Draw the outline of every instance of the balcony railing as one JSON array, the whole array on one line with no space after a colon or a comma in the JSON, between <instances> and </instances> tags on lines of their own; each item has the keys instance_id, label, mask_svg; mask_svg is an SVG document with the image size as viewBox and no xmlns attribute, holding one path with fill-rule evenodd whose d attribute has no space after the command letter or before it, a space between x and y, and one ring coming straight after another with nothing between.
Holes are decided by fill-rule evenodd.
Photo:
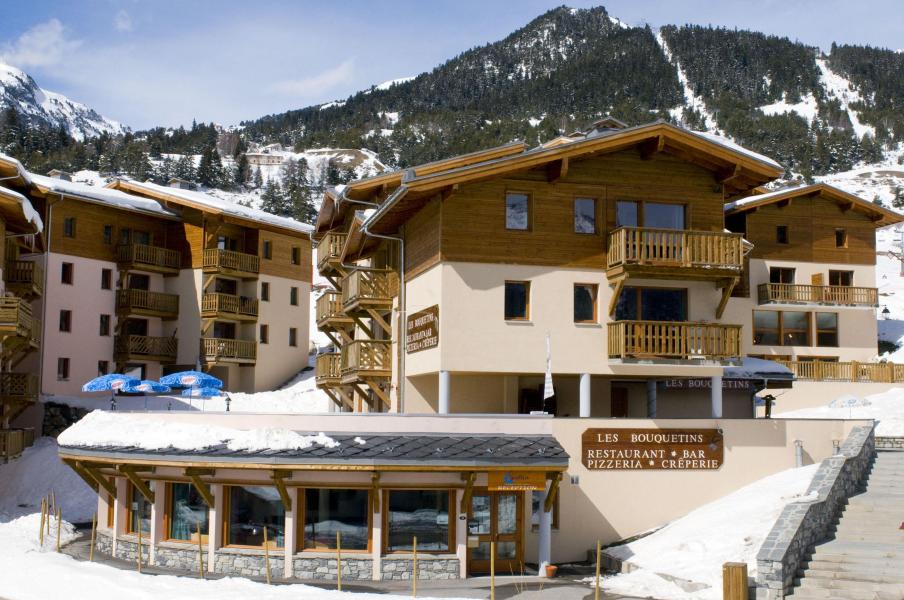
<instances>
[{"instance_id":1,"label":"balcony railing","mask_svg":"<svg viewBox=\"0 0 904 600\"><path fill-rule=\"evenodd\" d=\"M395 275L391 270L373 270L359 269L348 274L341 280L343 310L347 312L360 307L387 310L391 308Z\"/></svg>"},{"instance_id":2,"label":"balcony railing","mask_svg":"<svg viewBox=\"0 0 904 600\"><path fill-rule=\"evenodd\" d=\"M166 273L176 273L182 267L181 252L160 247L140 244L120 245L117 250L117 260L120 265L141 270L147 270Z\"/></svg>"},{"instance_id":3,"label":"balcony railing","mask_svg":"<svg viewBox=\"0 0 904 600\"><path fill-rule=\"evenodd\" d=\"M29 344L34 348L39 348L41 344L42 338L42 320L38 319L33 319L29 334Z\"/></svg>"},{"instance_id":4,"label":"balcony railing","mask_svg":"<svg viewBox=\"0 0 904 600\"><path fill-rule=\"evenodd\" d=\"M201 352L203 360L207 362L225 362L252 363L256 361L257 353L257 343L254 341L220 338L201 338Z\"/></svg>"},{"instance_id":5,"label":"balcony railing","mask_svg":"<svg viewBox=\"0 0 904 600\"><path fill-rule=\"evenodd\" d=\"M322 329L326 328L331 329L340 324L350 324L354 321L344 313L342 305L342 296L340 292L332 291L327 291L318 298L316 302L316 320L318 327Z\"/></svg>"},{"instance_id":6,"label":"balcony railing","mask_svg":"<svg viewBox=\"0 0 904 600\"><path fill-rule=\"evenodd\" d=\"M719 324L684 322L643 321L619 321L608 324L608 356L612 359L667 359L684 360L701 359L722 361L740 356L741 326Z\"/></svg>"},{"instance_id":7,"label":"balcony railing","mask_svg":"<svg viewBox=\"0 0 904 600\"><path fill-rule=\"evenodd\" d=\"M206 272L219 272L233 274L240 276L252 277L256 277L260 270L260 260L257 255L215 248L204 249L203 256L203 270Z\"/></svg>"},{"instance_id":8,"label":"balcony railing","mask_svg":"<svg viewBox=\"0 0 904 600\"><path fill-rule=\"evenodd\" d=\"M391 376L391 342L387 340L355 340L341 347L340 368L343 381L348 381L372 377L385 378Z\"/></svg>"},{"instance_id":9,"label":"balcony railing","mask_svg":"<svg viewBox=\"0 0 904 600\"><path fill-rule=\"evenodd\" d=\"M789 368L797 379L813 381L862 382L896 383L904 381L904 364L887 363L863 363L855 361L848 362L826 361L815 360L811 361L785 361L777 360L777 362Z\"/></svg>"},{"instance_id":10,"label":"balcony railing","mask_svg":"<svg viewBox=\"0 0 904 600\"><path fill-rule=\"evenodd\" d=\"M116 307L118 312L156 316L167 318L177 318L179 310L179 296L175 294L170 294L137 289L122 289L117 291L116 298Z\"/></svg>"},{"instance_id":11,"label":"balcony railing","mask_svg":"<svg viewBox=\"0 0 904 600\"><path fill-rule=\"evenodd\" d=\"M331 232L324 235L317 246L317 260L318 270L322 272L330 270L328 266L332 263L338 263L347 235L348 234Z\"/></svg>"},{"instance_id":12,"label":"balcony railing","mask_svg":"<svg viewBox=\"0 0 904 600\"><path fill-rule=\"evenodd\" d=\"M315 364L315 380L317 385L323 387L330 387L339 383L341 372L341 360L339 352L321 354L317 356Z\"/></svg>"},{"instance_id":13,"label":"balcony railing","mask_svg":"<svg viewBox=\"0 0 904 600\"><path fill-rule=\"evenodd\" d=\"M259 313L259 303L256 298L252 298L220 293L205 293L202 297L202 316L206 318L231 318L241 320L255 320Z\"/></svg>"},{"instance_id":14,"label":"balcony railing","mask_svg":"<svg viewBox=\"0 0 904 600\"><path fill-rule=\"evenodd\" d=\"M14 297L0 297L0 331L23 337L28 337L32 329L34 320L31 305L23 299Z\"/></svg>"},{"instance_id":15,"label":"balcony railing","mask_svg":"<svg viewBox=\"0 0 904 600\"><path fill-rule=\"evenodd\" d=\"M117 360L144 360L162 362L175 362L177 355L178 343L176 337L158 337L135 335L121 335L114 338L114 349Z\"/></svg>"},{"instance_id":16,"label":"balcony railing","mask_svg":"<svg viewBox=\"0 0 904 600\"><path fill-rule=\"evenodd\" d=\"M0 429L0 462L6 463L20 456L25 449L32 446L34 442L35 436L33 427L23 429Z\"/></svg>"},{"instance_id":17,"label":"balcony railing","mask_svg":"<svg viewBox=\"0 0 904 600\"><path fill-rule=\"evenodd\" d=\"M41 295L43 291L43 269L41 265L35 261L15 260L9 260L6 264L4 276L7 286L16 291L21 297L30 294L37 295Z\"/></svg>"},{"instance_id":18,"label":"balcony railing","mask_svg":"<svg viewBox=\"0 0 904 600\"><path fill-rule=\"evenodd\" d=\"M38 379L36 375L32 373L0 373L0 397L27 400L35 400L38 396Z\"/></svg>"},{"instance_id":19,"label":"balcony railing","mask_svg":"<svg viewBox=\"0 0 904 600\"><path fill-rule=\"evenodd\" d=\"M635 266L711 269L740 271L743 264L742 234L731 233L627 227L623 227L613 231L609 236L608 253L608 269Z\"/></svg>"},{"instance_id":20,"label":"balcony railing","mask_svg":"<svg viewBox=\"0 0 904 600\"><path fill-rule=\"evenodd\" d=\"M775 303L840 305L874 307L878 306L878 288L845 286L829 286L790 284L765 283L758 286L758 294L759 304Z\"/></svg>"}]
</instances>

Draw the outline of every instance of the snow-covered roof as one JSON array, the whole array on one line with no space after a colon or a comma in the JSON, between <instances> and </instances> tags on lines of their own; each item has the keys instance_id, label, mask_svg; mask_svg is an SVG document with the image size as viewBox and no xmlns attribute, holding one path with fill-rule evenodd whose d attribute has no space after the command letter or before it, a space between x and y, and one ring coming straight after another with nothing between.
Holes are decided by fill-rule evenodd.
<instances>
[{"instance_id":1,"label":"snow-covered roof","mask_svg":"<svg viewBox=\"0 0 904 600\"><path fill-rule=\"evenodd\" d=\"M789 380L793 379L793 373L789 368L774 361L751 357L743 357L741 365L724 368L723 377L729 379L775 379Z\"/></svg>"},{"instance_id":2,"label":"snow-covered roof","mask_svg":"<svg viewBox=\"0 0 904 600\"><path fill-rule=\"evenodd\" d=\"M37 233L43 231L43 223L39 214L34 208L29 199L23 195L10 189L0 186L0 196L13 200L20 206L23 218L26 222L34 225Z\"/></svg>"},{"instance_id":3,"label":"snow-covered roof","mask_svg":"<svg viewBox=\"0 0 904 600\"><path fill-rule=\"evenodd\" d=\"M6 154L0 153L0 163L5 163L13 169L22 180L27 184L31 183L30 174L21 163L20 161Z\"/></svg>"},{"instance_id":4,"label":"snow-covered roof","mask_svg":"<svg viewBox=\"0 0 904 600\"><path fill-rule=\"evenodd\" d=\"M783 168L778 162L766 156L748 149L727 138L710 132L702 131L686 130L693 134L723 146L735 152L741 153L761 162L768 164L777 168Z\"/></svg>"},{"instance_id":5,"label":"snow-covered roof","mask_svg":"<svg viewBox=\"0 0 904 600\"><path fill-rule=\"evenodd\" d=\"M725 204L724 207L725 213L747 205L770 200L772 198L799 191L809 187L808 185L800 185L781 189L766 193L750 196Z\"/></svg>"},{"instance_id":6,"label":"snow-covered roof","mask_svg":"<svg viewBox=\"0 0 904 600\"><path fill-rule=\"evenodd\" d=\"M102 204L121 209L136 211L177 219L179 215L163 207L156 201L105 187L101 187L33 174L31 174L32 183L42 189L67 196Z\"/></svg>"}]
</instances>

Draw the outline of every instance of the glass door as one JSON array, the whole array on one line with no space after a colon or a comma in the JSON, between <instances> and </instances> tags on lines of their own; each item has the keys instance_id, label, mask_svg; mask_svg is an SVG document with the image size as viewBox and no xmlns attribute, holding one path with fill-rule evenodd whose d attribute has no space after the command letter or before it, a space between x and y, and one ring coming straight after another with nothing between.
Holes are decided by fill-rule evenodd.
<instances>
[{"instance_id":1,"label":"glass door","mask_svg":"<svg viewBox=\"0 0 904 600\"><path fill-rule=\"evenodd\" d=\"M491 542L495 542L495 574L500 575L511 575L520 574L522 570L523 510L523 498L521 492L499 492L475 491L472 496L468 517L468 572L472 574L486 574L490 572Z\"/></svg>"}]
</instances>

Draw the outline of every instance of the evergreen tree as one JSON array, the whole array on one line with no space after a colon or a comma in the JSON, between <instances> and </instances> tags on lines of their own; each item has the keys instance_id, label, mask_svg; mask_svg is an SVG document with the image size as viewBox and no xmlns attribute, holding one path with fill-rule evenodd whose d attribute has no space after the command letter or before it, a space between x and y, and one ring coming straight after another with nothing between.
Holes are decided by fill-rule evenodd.
<instances>
[{"instance_id":1,"label":"evergreen tree","mask_svg":"<svg viewBox=\"0 0 904 600\"><path fill-rule=\"evenodd\" d=\"M174 168L173 176L187 181L194 182L197 180L196 171L194 165L193 157L187 155L183 155L177 161Z\"/></svg>"},{"instance_id":2,"label":"evergreen tree","mask_svg":"<svg viewBox=\"0 0 904 600\"><path fill-rule=\"evenodd\" d=\"M233 177L234 185L240 187L246 184L249 180L251 176L250 165L244 151L236 159Z\"/></svg>"},{"instance_id":3,"label":"evergreen tree","mask_svg":"<svg viewBox=\"0 0 904 600\"><path fill-rule=\"evenodd\" d=\"M897 209L904 209L904 189L900 186L896 186L894 193L894 198L892 202L892 206Z\"/></svg>"},{"instance_id":4,"label":"evergreen tree","mask_svg":"<svg viewBox=\"0 0 904 600\"><path fill-rule=\"evenodd\" d=\"M222 163L219 154L214 145L210 145L203 151L196 175L197 181L202 185L213 188L222 186L224 179L224 173Z\"/></svg>"},{"instance_id":5,"label":"evergreen tree","mask_svg":"<svg viewBox=\"0 0 904 600\"><path fill-rule=\"evenodd\" d=\"M282 191L278 182L274 179L270 179L265 186L264 191L261 197L261 209L272 214L287 216L290 212L290 208Z\"/></svg>"},{"instance_id":6,"label":"evergreen tree","mask_svg":"<svg viewBox=\"0 0 904 600\"><path fill-rule=\"evenodd\" d=\"M254 173L253 184L256 189L259 189L263 187L263 180L261 171L259 167L256 167Z\"/></svg>"}]
</instances>

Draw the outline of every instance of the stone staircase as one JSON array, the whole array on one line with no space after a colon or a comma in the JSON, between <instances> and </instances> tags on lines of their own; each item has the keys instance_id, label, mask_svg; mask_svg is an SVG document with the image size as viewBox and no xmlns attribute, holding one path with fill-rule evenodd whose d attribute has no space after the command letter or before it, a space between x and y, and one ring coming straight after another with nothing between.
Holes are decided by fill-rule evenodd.
<instances>
[{"instance_id":1,"label":"stone staircase","mask_svg":"<svg viewBox=\"0 0 904 600\"><path fill-rule=\"evenodd\" d=\"M850 498L836 526L829 530L831 539L817 546L810 560L802 564L791 599L800 600L904 600L904 530L900 529L904 520L904 451L878 450L867 481L865 491Z\"/></svg>"}]
</instances>

